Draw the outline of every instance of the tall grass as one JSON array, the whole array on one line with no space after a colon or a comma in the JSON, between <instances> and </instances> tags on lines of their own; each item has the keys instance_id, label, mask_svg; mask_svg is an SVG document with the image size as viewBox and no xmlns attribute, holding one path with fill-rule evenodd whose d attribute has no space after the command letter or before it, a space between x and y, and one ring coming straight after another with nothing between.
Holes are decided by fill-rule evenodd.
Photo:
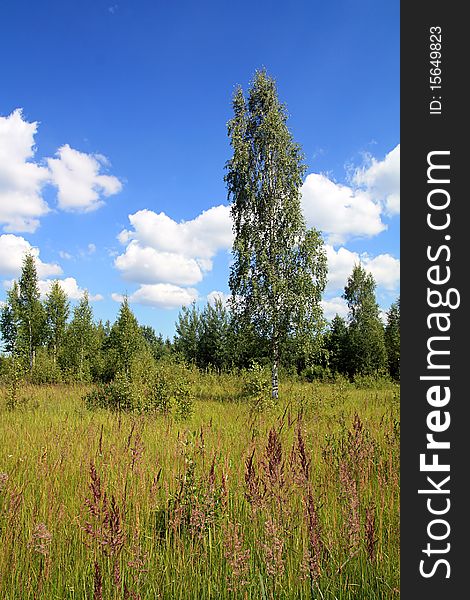
<instances>
[{"instance_id":1,"label":"tall grass","mask_svg":"<svg viewBox=\"0 0 470 600\"><path fill-rule=\"evenodd\" d=\"M291 382L281 387L281 403L270 410L255 414L241 398L240 384L235 377L210 375L196 377L193 383L196 400L194 414L184 423L159 415L138 415L86 410L83 400L85 387L30 387L19 390L15 410L8 410L8 389L0 390L0 598L7 600L30 599L226 599L382 599L399 597L399 404L394 387L358 389L343 382L332 385Z\"/></svg>"}]
</instances>

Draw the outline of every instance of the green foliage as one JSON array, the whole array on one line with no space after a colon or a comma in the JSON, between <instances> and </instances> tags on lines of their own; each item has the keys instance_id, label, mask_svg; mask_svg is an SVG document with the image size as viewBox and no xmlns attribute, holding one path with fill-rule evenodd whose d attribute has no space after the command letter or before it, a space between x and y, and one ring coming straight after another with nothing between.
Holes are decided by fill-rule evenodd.
<instances>
[{"instance_id":1,"label":"green foliage","mask_svg":"<svg viewBox=\"0 0 470 600\"><path fill-rule=\"evenodd\" d=\"M93 313L89 301L89 297L86 291L83 296L74 308L72 320L67 328L64 343L64 350L60 358L62 368L70 373L74 374L75 379L81 382L87 382L91 381L91 366L97 351L95 328L93 321Z\"/></svg>"},{"instance_id":2,"label":"green foliage","mask_svg":"<svg viewBox=\"0 0 470 600\"><path fill-rule=\"evenodd\" d=\"M326 382L332 379L332 373L330 369L321 365L316 364L306 367L302 372L302 377L310 382L319 381Z\"/></svg>"},{"instance_id":3,"label":"green foliage","mask_svg":"<svg viewBox=\"0 0 470 600\"><path fill-rule=\"evenodd\" d=\"M398 298L397 302L392 304L387 314L387 323L385 329L385 343L387 352L388 366L391 377L396 380L400 380L400 301Z\"/></svg>"},{"instance_id":4,"label":"green foliage","mask_svg":"<svg viewBox=\"0 0 470 600\"><path fill-rule=\"evenodd\" d=\"M115 372L123 371L129 377L130 371L132 361L136 354L143 349L145 342L137 321L129 306L127 296L121 304L118 316L116 321L112 327L109 338L108 347L114 352L115 360Z\"/></svg>"},{"instance_id":5,"label":"green foliage","mask_svg":"<svg viewBox=\"0 0 470 600\"><path fill-rule=\"evenodd\" d=\"M328 363L331 371L344 374L348 373L349 352L350 354L349 344L348 329L344 319L337 314L332 321L328 332L325 338L325 347L328 353Z\"/></svg>"},{"instance_id":6,"label":"green foliage","mask_svg":"<svg viewBox=\"0 0 470 600\"><path fill-rule=\"evenodd\" d=\"M21 363L12 356L7 361L5 370L7 385L6 404L7 410L13 410L17 407L19 400L19 392L24 374L24 369Z\"/></svg>"},{"instance_id":7,"label":"green foliage","mask_svg":"<svg viewBox=\"0 0 470 600\"><path fill-rule=\"evenodd\" d=\"M246 100L240 87L233 98L234 115L227 127L234 156L228 161L225 179L232 204L231 211L235 236L233 247L234 262L231 268L229 283L232 294L231 304L236 318L252 325L259 334L270 341L272 365L272 395L277 397L280 345L292 331L307 341L312 339L312 331L322 327L321 295L326 283L326 258L320 233L315 230L307 231L300 207L300 188L305 168L301 151L287 127L287 110L278 100L275 82L263 71L257 71Z\"/></svg>"},{"instance_id":8,"label":"green foliage","mask_svg":"<svg viewBox=\"0 0 470 600\"><path fill-rule=\"evenodd\" d=\"M54 356L47 352L47 348L41 347L37 349L34 365L31 373L29 377L30 382L34 384L45 384L60 383L62 380L62 373L60 367L54 360Z\"/></svg>"},{"instance_id":9,"label":"green foliage","mask_svg":"<svg viewBox=\"0 0 470 600\"><path fill-rule=\"evenodd\" d=\"M219 372L226 368L229 361L229 351L228 340L229 318L228 313L220 298L216 298L214 305L208 301L199 319L199 331L198 358L197 363L202 368L212 367Z\"/></svg>"},{"instance_id":10,"label":"green foliage","mask_svg":"<svg viewBox=\"0 0 470 600\"><path fill-rule=\"evenodd\" d=\"M85 402L88 408L92 409L97 408L109 409L115 411L133 411L136 407L136 398L135 391L129 378L124 373L118 373L113 381L109 383L100 384L89 392L85 397Z\"/></svg>"},{"instance_id":11,"label":"green foliage","mask_svg":"<svg viewBox=\"0 0 470 600\"><path fill-rule=\"evenodd\" d=\"M381 372L378 371L372 374L367 374L357 373L354 378L354 384L357 389L380 389L384 387L389 387L390 383L390 379L386 370L382 370Z\"/></svg>"},{"instance_id":12,"label":"green foliage","mask_svg":"<svg viewBox=\"0 0 470 600\"><path fill-rule=\"evenodd\" d=\"M139 328L142 336L147 346L150 350L155 360L158 360L164 356L169 353L169 347L167 341L166 343L161 334L157 335L153 327L140 325Z\"/></svg>"},{"instance_id":13,"label":"green foliage","mask_svg":"<svg viewBox=\"0 0 470 600\"><path fill-rule=\"evenodd\" d=\"M45 325L46 327L45 335L47 347L51 349L54 363L57 363L58 356L62 349L65 336L66 326L70 310L70 305L66 294L56 279L52 284L50 290L46 296L45 305L44 305L46 321Z\"/></svg>"},{"instance_id":14,"label":"green foliage","mask_svg":"<svg viewBox=\"0 0 470 600\"><path fill-rule=\"evenodd\" d=\"M384 328L379 315L379 309L375 296L375 289L376 285L372 274L366 272L362 265L355 265L346 285L343 297L347 300L349 311L347 371L352 378L357 374L371 375L385 370L387 357L386 352L384 334Z\"/></svg>"},{"instance_id":15,"label":"green foliage","mask_svg":"<svg viewBox=\"0 0 470 600\"><path fill-rule=\"evenodd\" d=\"M34 366L36 350L41 344L44 338L45 320L45 312L40 300L40 295L35 260L32 254L28 253L24 258L22 270L18 285L19 292L17 305L19 323L17 349L27 356L30 372L31 374Z\"/></svg>"},{"instance_id":16,"label":"green foliage","mask_svg":"<svg viewBox=\"0 0 470 600\"><path fill-rule=\"evenodd\" d=\"M176 333L174 341L175 351L181 354L188 363L197 364L199 351L200 327L200 315L195 303L192 303L190 307L183 306L178 318L176 325Z\"/></svg>"},{"instance_id":17,"label":"green foliage","mask_svg":"<svg viewBox=\"0 0 470 600\"><path fill-rule=\"evenodd\" d=\"M19 296L19 288L17 282L14 281L11 289L7 291L6 301L0 312L0 330L3 340L4 348L7 353L14 354L17 352L17 346L20 323Z\"/></svg>"},{"instance_id":18,"label":"green foliage","mask_svg":"<svg viewBox=\"0 0 470 600\"><path fill-rule=\"evenodd\" d=\"M276 399L270 394L271 386L269 371L264 367L253 361L251 368L245 371L243 385L243 396L248 400L250 407L251 413L262 413L271 408L275 405Z\"/></svg>"},{"instance_id":19,"label":"green foliage","mask_svg":"<svg viewBox=\"0 0 470 600\"><path fill-rule=\"evenodd\" d=\"M183 364L161 361L156 364L150 351L146 349L135 356L130 366L129 372L119 371L111 382L99 384L88 393L85 398L86 405L90 409L101 408L119 411L140 413L155 412L169 416L177 420L184 420L190 417L193 411L194 395L192 391L191 370Z\"/></svg>"}]
</instances>

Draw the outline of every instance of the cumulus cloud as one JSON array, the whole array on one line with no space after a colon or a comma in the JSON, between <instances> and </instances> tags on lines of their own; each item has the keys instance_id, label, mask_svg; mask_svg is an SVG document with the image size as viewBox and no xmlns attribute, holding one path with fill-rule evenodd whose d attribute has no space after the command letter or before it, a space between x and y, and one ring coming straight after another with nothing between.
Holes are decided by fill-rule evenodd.
<instances>
[{"instance_id":1,"label":"cumulus cloud","mask_svg":"<svg viewBox=\"0 0 470 600\"><path fill-rule=\"evenodd\" d=\"M144 247L136 240L132 240L127 247L125 253L115 259L115 267L122 272L124 279L135 282L142 283L170 282L174 284L185 285L192 285L202 280L202 271L195 259L189 258L181 254L166 252L160 252L151 247Z\"/></svg>"},{"instance_id":2,"label":"cumulus cloud","mask_svg":"<svg viewBox=\"0 0 470 600\"><path fill-rule=\"evenodd\" d=\"M202 280L205 272L212 270L212 261L217 252L231 248L233 238L229 207L221 205L205 210L193 220L177 222L162 212L158 213L145 209L128 216L133 229L121 231L117 239L123 244L127 244L125 251L115 259L115 266L122 274L124 279L144 284L194 285Z\"/></svg>"},{"instance_id":3,"label":"cumulus cloud","mask_svg":"<svg viewBox=\"0 0 470 600\"><path fill-rule=\"evenodd\" d=\"M85 291L84 289L80 288L75 278L71 277L67 277L63 279L58 279L58 282L64 292L66 293L68 298L72 300L78 300L82 298ZM52 279L38 280L38 286L42 297L46 296L50 289L54 280ZM100 294L89 294L89 301L99 301L103 300L103 296Z\"/></svg>"},{"instance_id":4,"label":"cumulus cloud","mask_svg":"<svg viewBox=\"0 0 470 600\"><path fill-rule=\"evenodd\" d=\"M343 318L347 318L348 310L347 302L341 297L337 296L332 298L321 301L321 305L323 309L323 313L325 318L330 321L337 315Z\"/></svg>"},{"instance_id":5,"label":"cumulus cloud","mask_svg":"<svg viewBox=\"0 0 470 600\"><path fill-rule=\"evenodd\" d=\"M65 144L59 148L56 154L57 158L48 158L47 162L50 170L52 183L58 188L58 207L66 211L87 212L95 210L103 204L103 197L108 197L121 191L122 185L117 177L100 173L103 166L108 166L108 161L100 154L91 155L78 151Z\"/></svg>"},{"instance_id":6,"label":"cumulus cloud","mask_svg":"<svg viewBox=\"0 0 470 600\"><path fill-rule=\"evenodd\" d=\"M324 174L311 173L307 176L302 188L302 207L308 226L313 226L323 231L328 242L334 245L343 244L351 238L372 237L388 228L382 220L382 215L392 216L399 213L400 195L400 147L398 144L381 162L371 156L367 156L366 166L355 168L349 185L339 184Z\"/></svg>"},{"instance_id":7,"label":"cumulus cloud","mask_svg":"<svg viewBox=\"0 0 470 600\"><path fill-rule=\"evenodd\" d=\"M47 168L39 165L32 160L35 154L34 137L37 131L37 122L28 123L23 118L21 109L17 109L10 115L6 117L0 116L0 222L6 232L34 232L39 225L39 218L49 212L49 208L41 195L42 188L49 179L49 172Z\"/></svg>"},{"instance_id":8,"label":"cumulus cloud","mask_svg":"<svg viewBox=\"0 0 470 600\"><path fill-rule=\"evenodd\" d=\"M342 247L337 250L331 245L325 245L328 265L328 279L327 290L331 292L343 290L352 271L355 264L361 264L367 271L371 272L377 285L383 287L389 291L397 291L400 277L400 261L388 253L382 254L372 257L365 253L359 254Z\"/></svg>"},{"instance_id":9,"label":"cumulus cloud","mask_svg":"<svg viewBox=\"0 0 470 600\"><path fill-rule=\"evenodd\" d=\"M42 163L35 158L36 151L34 140L38 127L38 123L25 121L21 109L17 109L8 116L0 116L0 224L6 232L35 232L40 223L40 219L51 210L43 196L43 189L48 183L58 188L58 208L70 211L85 212L94 210L103 204L103 199L119 192L122 188L122 183L116 177L102 173L103 168L109 167L109 161L100 154L88 154L77 151L66 144L59 148L55 158L48 158Z\"/></svg>"},{"instance_id":10,"label":"cumulus cloud","mask_svg":"<svg viewBox=\"0 0 470 600\"><path fill-rule=\"evenodd\" d=\"M308 174L302 188L302 207L308 227L313 226L323 231L329 243L337 245L344 243L350 238L359 237L372 237L385 230L386 226L381 219L381 207L379 203L375 202L367 192L354 190L348 186L336 183L323 174Z\"/></svg>"},{"instance_id":11,"label":"cumulus cloud","mask_svg":"<svg viewBox=\"0 0 470 600\"><path fill-rule=\"evenodd\" d=\"M20 276L24 258L27 253L31 253L35 259L38 277L41 278L62 274L62 268L57 264L43 262L39 256L39 249L32 246L27 240L22 237L11 234L0 235L0 274L16 278Z\"/></svg>"},{"instance_id":12,"label":"cumulus cloud","mask_svg":"<svg viewBox=\"0 0 470 600\"><path fill-rule=\"evenodd\" d=\"M144 246L150 246L157 250L175 253L194 258L211 259L219 250L231 247L232 241L232 225L230 217L230 210L228 206L219 205L204 211L193 220L176 222L164 213L156 213L147 209L139 211L129 216L130 222L134 229L122 231L119 235L120 243L125 243L133 239L137 240Z\"/></svg>"},{"instance_id":13,"label":"cumulus cloud","mask_svg":"<svg viewBox=\"0 0 470 600\"><path fill-rule=\"evenodd\" d=\"M184 306L188 306L199 297L196 289L192 288L185 288L166 283L159 283L157 284L146 284L142 285L132 294L128 298L129 302L153 307L157 308L170 309L178 308ZM123 296L119 294L112 294L113 301L122 302Z\"/></svg>"},{"instance_id":14,"label":"cumulus cloud","mask_svg":"<svg viewBox=\"0 0 470 600\"><path fill-rule=\"evenodd\" d=\"M353 177L353 183L357 186L367 190L369 194L384 205L385 211L389 216L400 214L400 145L397 145L393 150L386 155L383 161L378 161L372 156L367 157L368 164L362 168L356 170Z\"/></svg>"}]
</instances>

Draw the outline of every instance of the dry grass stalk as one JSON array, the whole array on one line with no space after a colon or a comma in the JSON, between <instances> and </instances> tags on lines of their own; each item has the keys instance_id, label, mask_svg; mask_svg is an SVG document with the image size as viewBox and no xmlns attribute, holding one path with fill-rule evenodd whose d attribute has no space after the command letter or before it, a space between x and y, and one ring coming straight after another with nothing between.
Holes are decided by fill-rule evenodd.
<instances>
[{"instance_id":1,"label":"dry grass stalk","mask_svg":"<svg viewBox=\"0 0 470 600\"><path fill-rule=\"evenodd\" d=\"M240 523L233 523L229 522L223 529L224 537L224 555L227 561L231 571L231 575L228 582L230 591L237 591L248 583L247 579L249 571L250 549L244 549L244 538Z\"/></svg>"},{"instance_id":2,"label":"dry grass stalk","mask_svg":"<svg viewBox=\"0 0 470 600\"><path fill-rule=\"evenodd\" d=\"M270 515L265 522L265 540L262 546L265 559L266 570L269 576L276 576L281 577L284 572L284 560L283 556L284 546L284 539L282 529L277 521Z\"/></svg>"},{"instance_id":3,"label":"dry grass stalk","mask_svg":"<svg viewBox=\"0 0 470 600\"><path fill-rule=\"evenodd\" d=\"M33 532L30 540L28 546L31 550L45 557L49 556L50 545L52 540L52 534L48 530L44 523L38 523L35 528Z\"/></svg>"},{"instance_id":4,"label":"dry grass stalk","mask_svg":"<svg viewBox=\"0 0 470 600\"><path fill-rule=\"evenodd\" d=\"M317 510L315 504L310 478L311 459L308 455L302 433L301 422L299 421L297 432L296 446L294 448L294 459L292 462L294 471L298 481L303 487L304 491L303 501L305 518L307 528L308 544L303 560L302 567L302 571L310 577L311 581L317 581L321 570L321 559L325 549L322 539L322 533Z\"/></svg>"},{"instance_id":5,"label":"dry grass stalk","mask_svg":"<svg viewBox=\"0 0 470 600\"><path fill-rule=\"evenodd\" d=\"M265 452L265 459L262 464L265 472L267 487L270 495L280 497L285 484L284 469L285 463L284 465L282 446L280 436L275 429L270 429L268 436L268 441Z\"/></svg>"},{"instance_id":6,"label":"dry grass stalk","mask_svg":"<svg viewBox=\"0 0 470 600\"><path fill-rule=\"evenodd\" d=\"M375 506L372 504L366 508L365 531L365 543L368 557L371 562L375 559L375 546L377 541L375 529Z\"/></svg>"},{"instance_id":7,"label":"dry grass stalk","mask_svg":"<svg viewBox=\"0 0 470 600\"><path fill-rule=\"evenodd\" d=\"M0 473L0 493L6 487L9 477L7 473Z\"/></svg>"},{"instance_id":8,"label":"dry grass stalk","mask_svg":"<svg viewBox=\"0 0 470 600\"><path fill-rule=\"evenodd\" d=\"M99 565L97 561L94 561L94 575L93 596L93 600L103 600L103 586L101 570Z\"/></svg>"},{"instance_id":9,"label":"dry grass stalk","mask_svg":"<svg viewBox=\"0 0 470 600\"><path fill-rule=\"evenodd\" d=\"M346 525L347 529L346 534L349 544L350 555L355 554L360 542L360 524L359 499L356 482L352 476L346 463L342 461L339 466L341 487L342 487L344 497L347 501L347 506L348 510L345 510L346 516Z\"/></svg>"},{"instance_id":10,"label":"dry grass stalk","mask_svg":"<svg viewBox=\"0 0 470 600\"><path fill-rule=\"evenodd\" d=\"M255 449L253 449L252 453L245 461L245 482L246 486L245 493L245 497L254 509L261 507L263 505L266 492L266 486L263 481L257 473L254 461Z\"/></svg>"}]
</instances>

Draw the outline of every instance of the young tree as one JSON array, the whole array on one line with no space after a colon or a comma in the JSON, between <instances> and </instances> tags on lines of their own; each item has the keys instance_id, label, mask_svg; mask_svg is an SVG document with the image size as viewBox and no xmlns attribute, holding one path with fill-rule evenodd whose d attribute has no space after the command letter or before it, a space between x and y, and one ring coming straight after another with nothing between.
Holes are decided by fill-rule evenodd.
<instances>
[{"instance_id":1,"label":"young tree","mask_svg":"<svg viewBox=\"0 0 470 600\"><path fill-rule=\"evenodd\" d=\"M186 360L191 363L197 363L199 352L200 324L200 313L193 302L189 308L184 306L178 316L178 320L176 324L176 334L174 338L174 345L176 352L181 353Z\"/></svg>"},{"instance_id":2,"label":"young tree","mask_svg":"<svg viewBox=\"0 0 470 600\"><path fill-rule=\"evenodd\" d=\"M72 320L67 328L65 344L65 365L73 370L79 381L84 381L90 378L90 361L92 360L96 350L95 328L93 320L93 312L89 302L89 293L85 291L82 298L74 308Z\"/></svg>"},{"instance_id":3,"label":"young tree","mask_svg":"<svg viewBox=\"0 0 470 600\"><path fill-rule=\"evenodd\" d=\"M200 334L198 358L199 365L204 368L210 366L220 371L226 367L228 362L228 350L227 345L228 339L228 327L229 323L227 311L219 297L213 305L208 301L200 317Z\"/></svg>"},{"instance_id":4,"label":"young tree","mask_svg":"<svg viewBox=\"0 0 470 600\"><path fill-rule=\"evenodd\" d=\"M126 376L130 375L131 362L135 356L144 346L144 340L137 320L130 308L127 297L125 297L121 304L117 319L112 328L109 339L110 346L116 353L117 362L116 367L116 371L123 371Z\"/></svg>"},{"instance_id":5,"label":"young tree","mask_svg":"<svg viewBox=\"0 0 470 600\"><path fill-rule=\"evenodd\" d=\"M392 378L399 380L400 378L400 298L396 302L392 304L387 314L387 323L385 329L385 342L387 353L389 371Z\"/></svg>"},{"instance_id":6,"label":"young tree","mask_svg":"<svg viewBox=\"0 0 470 600\"><path fill-rule=\"evenodd\" d=\"M328 353L328 360L329 366L332 372L346 374L349 369L348 361L349 351L349 344L348 329L346 323L343 318L336 314L331 323L330 329L326 337L325 346Z\"/></svg>"},{"instance_id":7,"label":"young tree","mask_svg":"<svg viewBox=\"0 0 470 600\"><path fill-rule=\"evenodd\" d=\"M66 294L56 279L52 284L50 290L46 296L44 308L45 308L46 324L46 335L47 343L52 352L54 365L57 364L57 357L62 347L65 335L67 321L70 310L70 305Z\"/></svg>"},{"instance_id":8,"label":"young tree","mask_svg":"<svg viewBox=\"0 0 470 600\"><path fill-rule=\"evenodd\" d=\"M6 301L0 312L0 330L3 340L5 351L9 353L14 357L17 351L17 347L20 324L19 303L19 288L17 282L14 281L11 289L7 291L7 296Z\"/></svg>"},{"instance_id":9,"label":"young tree","mask_svg":"<svg viewBox=\"0 0 470 600\"><path fill-rule=\"evenodd\" d=\"M27 356L30 372L31 374L34 366L36 350L43 340L44 334L45 316L43 307L40 301L40 295L35 260L32 254L29 253L24 257L22 270L18 285L19 289L18 303L19 327L19 341Z\"/></svg>"},{"instance_id":10,"label":"young tree","mask_svg":"<svg viewBox=\"0 0 470 600\"><path fill-rule=\"evenodd\" d=\"M387 358L384 337L384 328L379 315L379 308L375 296L375 282L371 273L367 273L361 265L355 265L346 285L343 297L348 302L349 314L349 325L348 329L349 345L349 373L352 377L356 374L370 375L385 370Z\"/></svg>"},{"instance_id":11,"label":"young tree","mask_svg":"<svg viewBox=\"0 0 470 600\"><path fill-rule=\"evenodd\" d=\"M141 325L140 330L141 334L151 353L155 360L159 360L161 358L167 353L167 349L165 346L165 342L161 334L157 335L153 327L146 325Z\"/></svg>"},{"instance_id":12,"label":"young tree","mask_svg":"<svg viewBox=\"0 0 470 600\"><path fill-rule=\"evenodd\" d=\"M278 100L275 82L263 71L257 71L246 100L241 87L236 91L233 101L234 117L228 122L228 132L234 156L228 161L226 179L235 236L233 247L234 262L230 272L231 306L237 318L252 324L258 333L270 340L272 367L272 397L278 398L278 370L282 341L293 331L298 336L309 333L304 339L311 339L311 331L321 325L322 317L320 301L326 282L326 258L320 233L313 229L307 232L300 205L300 188L305 168L300 147L295 143L287 126L287 110Z\"/></svg>"}]
</instances>

